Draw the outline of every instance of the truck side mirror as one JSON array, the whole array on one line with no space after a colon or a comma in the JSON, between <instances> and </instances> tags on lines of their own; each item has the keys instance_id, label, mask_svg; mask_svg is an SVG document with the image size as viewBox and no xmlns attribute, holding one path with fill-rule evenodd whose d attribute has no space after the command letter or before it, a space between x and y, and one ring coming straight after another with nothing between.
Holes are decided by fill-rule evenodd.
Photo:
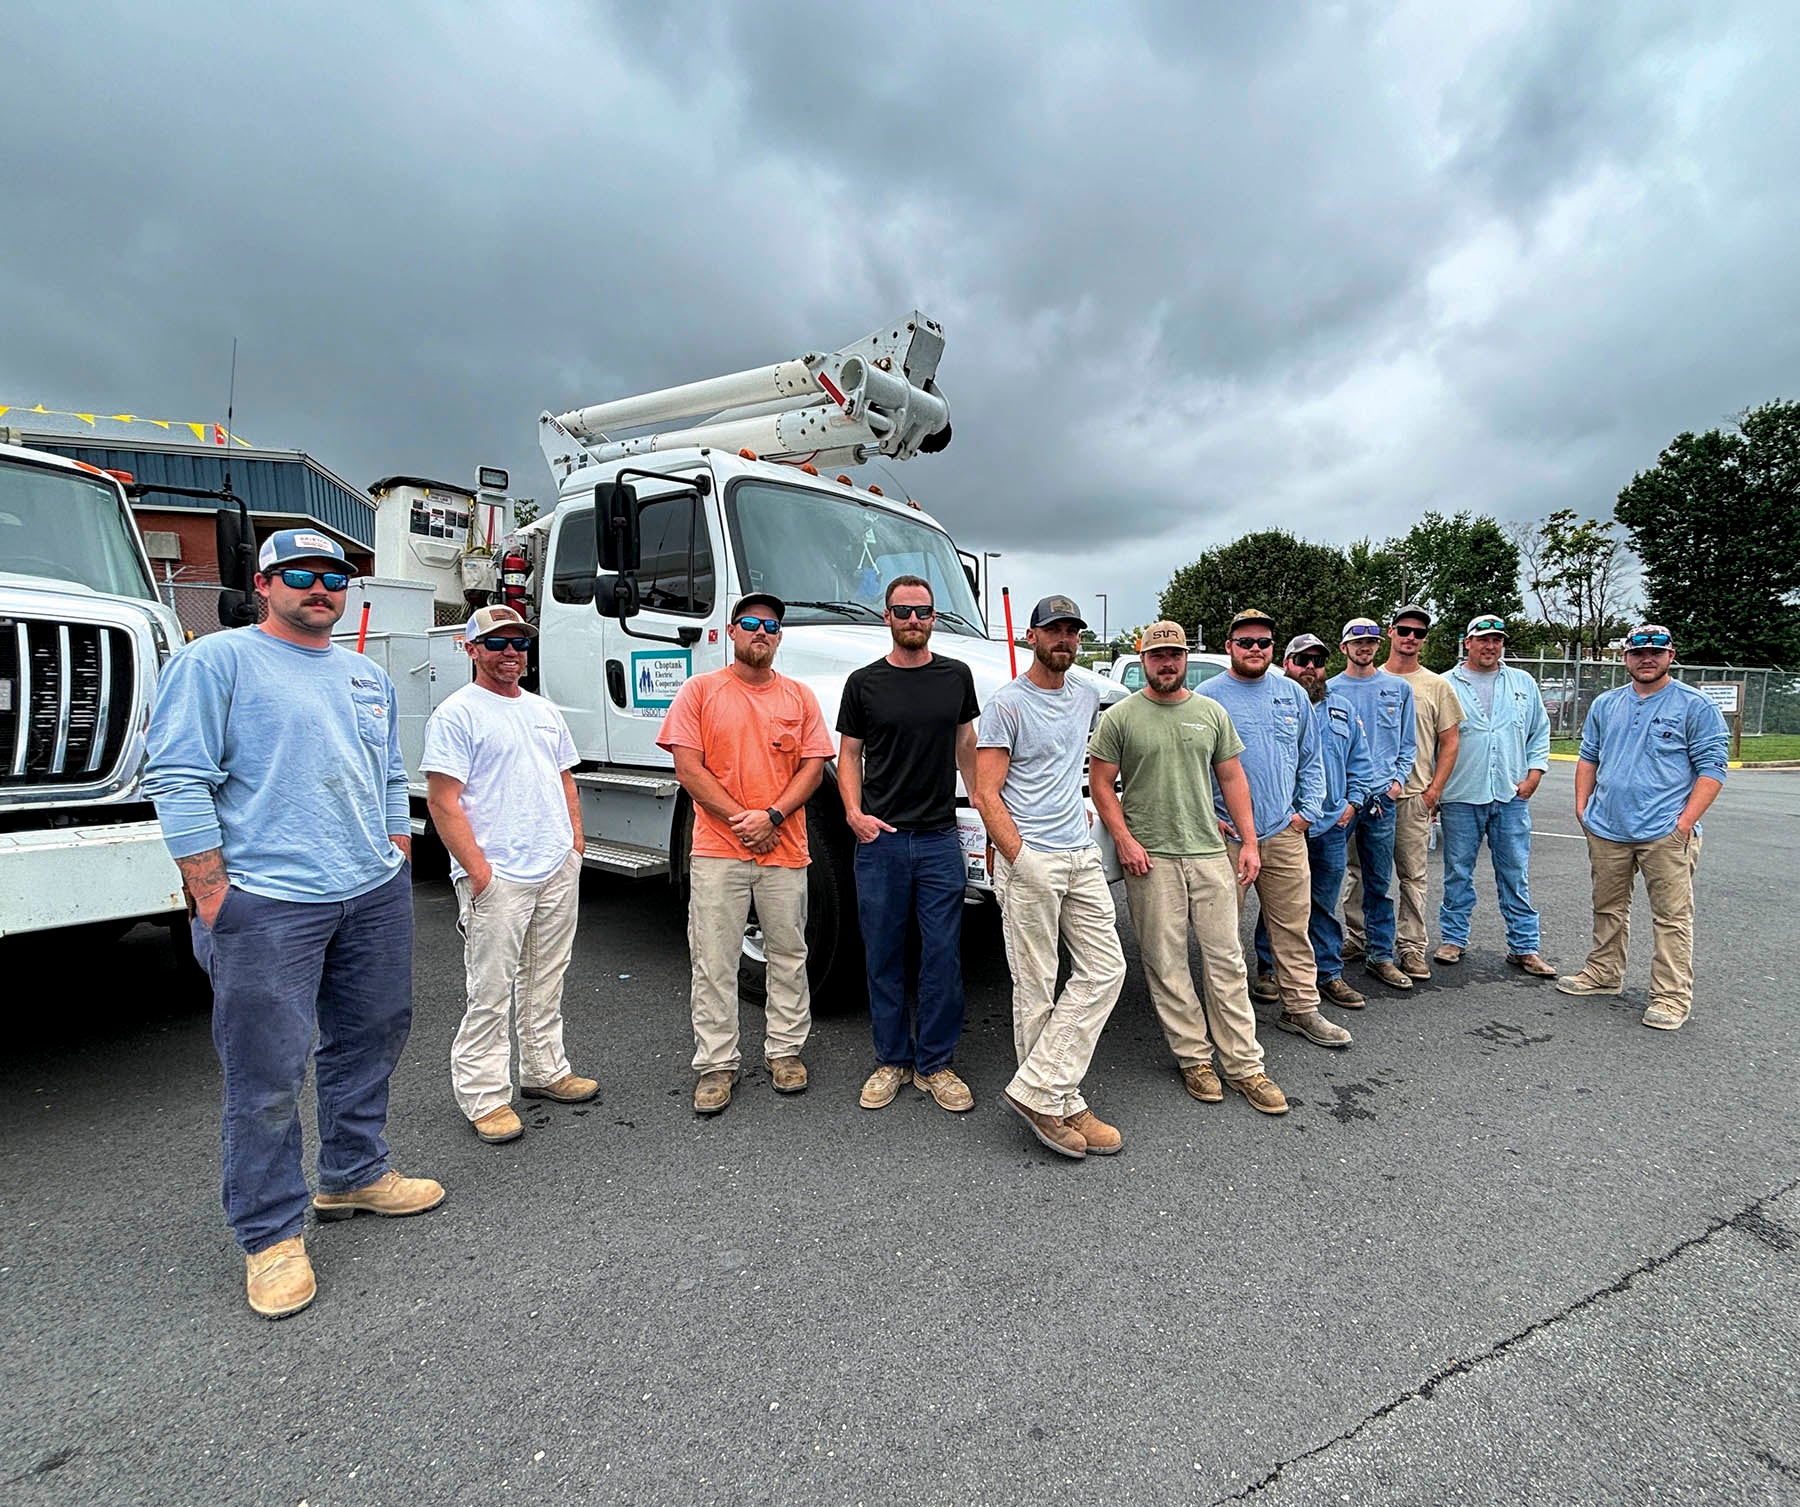
<instances>
[{"instance_id":1,"label":"truck side mirror","mask_svg":"<svg viewBox=\"0 0 1800 1507\"><path fill-rule=\"evenodd\" d=\"M600 615L623 621L638 614L641 609L638 581L634 574L617 574L601 573L595 578L593 604Z\"/></svg>"},{"instance_id":2,"label":"truck side mirror","mask_svg":"<svg viewBox=\"0 0 1800 1507\"><path fill-rule=\"evenodd\" d=\"M639 528L639 501L634 488L629 483L603 482L596 485L594 517L597 557L601 571L633 575L641 566L641 544Z\"/></svg>"},{"instance_id":3,"label":"truck side mirror","mask_svg":"<svg viewBox=\"0 0 1800 1507\"><path fill-rule=\"evenodd\" d=\"M220 508L215 515L215 540L220 580L223 588L219 594L218 613L222 627L231 628L247 626L256 622L257 610L253 577L255 572L256 544L254 529L247 516L232 508Z\"/></svg>"}]
</instances>

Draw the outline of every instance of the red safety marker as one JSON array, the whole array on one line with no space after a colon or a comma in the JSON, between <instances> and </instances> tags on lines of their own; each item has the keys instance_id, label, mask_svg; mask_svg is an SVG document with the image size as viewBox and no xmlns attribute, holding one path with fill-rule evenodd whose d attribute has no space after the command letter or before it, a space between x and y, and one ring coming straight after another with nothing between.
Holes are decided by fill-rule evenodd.
<instances>
[{"instance_id":1,"label":"red safety marker","mask_svg":"<svg viewBox=\"0 0 1800 1507\"><path fill-rule=\"evenodd\" d=\"M363 653L369 624L371 605L366 599L362 605L356 649L358 653Z\"/></svg>"},{"instance_id":2,"label":"red safety marker","mask_svg":"<svg viewBox=\"0 0 1800 1507\"><path fill-rule=\"evenodd\" d=\"M1002 594L1011 674L1016 678L1017 674L1015 639L1010 603L1009 588L1003 586Z\"/></svg>"},{"instance_id":3,"label":"red safety marker","mask_svg":"<svg viewBox=\"0 0 1800 1507\"><path fill-rule=\"evenodd\" d=\"M816 375L819 384L833 401L842 409L848 409L848 401L844 393L831 379L827 374L821 372Z\"/></svg>"}]
</instances>

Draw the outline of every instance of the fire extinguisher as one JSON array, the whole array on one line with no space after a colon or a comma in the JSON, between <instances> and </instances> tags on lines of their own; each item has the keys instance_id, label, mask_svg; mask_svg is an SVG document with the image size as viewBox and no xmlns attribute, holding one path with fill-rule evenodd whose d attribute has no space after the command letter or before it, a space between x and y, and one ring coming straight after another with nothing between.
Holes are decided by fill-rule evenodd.
<instances>
[{"instance_id":1,"label":"fire extinguisher","mask_svg":"<svg viewBox=\"0 0 1800 1507\"><path fill-rule=\"evenodd\" d=\"M509 551L502 556L500 575L501 595L504 603L518 611L522 617L526 616L525 610L529 564L526 556L518 552Z\"/></svg>"}]
</instances>

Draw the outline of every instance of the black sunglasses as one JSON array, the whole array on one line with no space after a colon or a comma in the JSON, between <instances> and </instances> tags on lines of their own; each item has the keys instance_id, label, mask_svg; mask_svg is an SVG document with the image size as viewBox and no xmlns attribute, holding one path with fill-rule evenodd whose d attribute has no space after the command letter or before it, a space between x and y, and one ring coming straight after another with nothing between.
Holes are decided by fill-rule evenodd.
<instances>
[{"instance_id":1,"label":"black sunglasses","mask_svg":"<svg viewBox=\"0 0 1800 1507\"><path fill-rule=\"evenodd\" d=\"M501 652L509 647L520 652L525 652L529 647L531 640L529 636L489 635L476 640L483 647L492 652Z\"/></svg>"},{"instance_id":2,"label":"black sunglasses","mask_svg":"<svg viewBox=\"0 0 1800 1507\"><path fill-rule=\"evenodd\" d=\"M1310 652L1291 655L1292 662L1303 667L1322 667L1327 661L1327 656L1321 653Z\"/></svg>"},{"instance_id":3,"label":"black sunglasses","mask_svg":"<svg viewBox=\"0 0 1800 1507\"><path fill-rule=\"evenodd\" d=\"M1268 649L1272 648L1274 641L1272 637L1237 636L1232 638L1231 642L1241 649Z\"/></svg>"},{"instance_id":4,"label":"black sunglasses","mask_svg":"<svg viewBox=\"0 0 1800 1507\"><path fill-rule=\"evenodd\" d=\"M296 590L308 590L317 582L323 585L326 591L334 593L345 591L351 578L349 574L341 571L313 570L298 568L283 568L278 573L283 582L290 588Z\"/></svg>"},{"instance_id":5,"label":"black sunglasses","mask_svg":"<svg viewBox=\"0 0 1800 1507\"><path fill-rule=\"evenodd\" d=\"M1391 636L1412 639L1425 639L1428 635L1429 629L1415 626L1401 626L1397 625L1390 628Z\"/></svg>"},{"instance_id":6,"label":"black sunglasses","mask_svg":"<svg viewBox=\"0 0 1800 1507\"><path fill-rule=\"evenodd\" d=\"M888 611L898 620L917 619L921 621L928 621L935 617L935 607L931 605L889 604Z\"/></svg>"}]
</instances>

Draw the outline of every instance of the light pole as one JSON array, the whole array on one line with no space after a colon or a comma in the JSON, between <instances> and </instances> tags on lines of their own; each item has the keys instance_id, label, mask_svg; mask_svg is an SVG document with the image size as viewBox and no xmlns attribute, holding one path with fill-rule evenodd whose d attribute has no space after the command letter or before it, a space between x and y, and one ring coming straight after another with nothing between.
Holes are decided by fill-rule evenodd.
<instances>
[{"instance_id":1,"label":"light pole","mask_svg":"<svg viewBox=\"0 0 1800 1507\"><path fill-rule=\"evenodd\" d=\"M1110 641L1107 634L1107 620L1108 600L1107 593L1095 593L1101 603L1102 615L1101 645L1107 645Z\"/></svg>"},{"instance_id":2,"label":"light pole","mask_svg":"<svg viewBox=\"0 0 1800 1507\"><path fill-rule=\"evenodd\" d=\"M991 618L989 609L991 568L988 562L1002 556L1000 551L982 551L983 566L982 570L983 600L982 604L984 637L991 637Z\"/></svg>"}]
</instances>

